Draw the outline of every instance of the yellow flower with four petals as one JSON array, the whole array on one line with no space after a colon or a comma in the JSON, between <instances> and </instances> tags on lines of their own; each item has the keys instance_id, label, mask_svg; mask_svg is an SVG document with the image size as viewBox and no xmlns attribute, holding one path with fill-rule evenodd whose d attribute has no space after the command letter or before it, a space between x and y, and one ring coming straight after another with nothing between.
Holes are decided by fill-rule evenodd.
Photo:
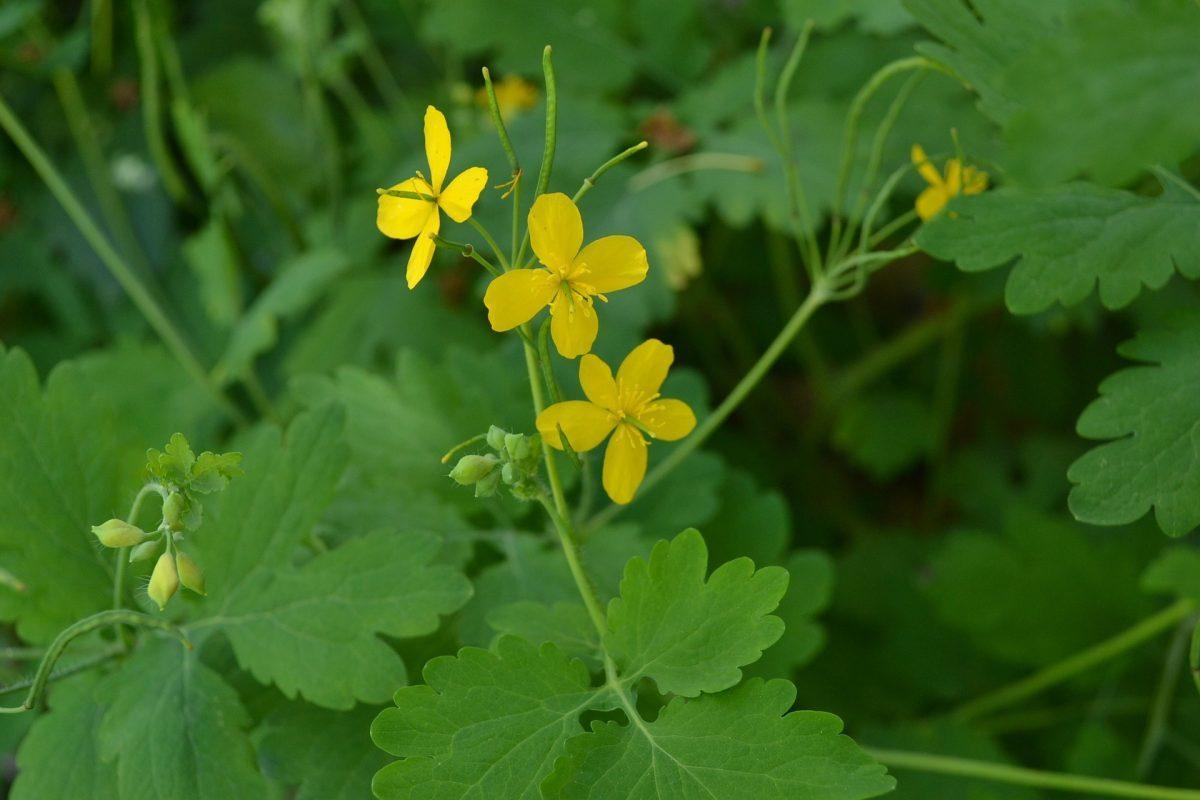
<instances>
[{"instance_id":1,"label":"yellow flower with four petals","mask_svg":"<svg viewBox=\"0 0 1200 800\"><path fill-rule=\"evenodd\" d=\"M951 158L946 163L943 176L928 159L921 145L913 144L911 151L912 164L916 165L919 173L929 185L918 197L916 203L916 211L922 220L928 220L941 211L950 199L961 194L971 195L983 192L988 186L988 174L971 166L963 166L958 158Z\"/></svg>"},{"instance_id":2,"label":"yellow flower with four petals","mask_svg":"<svg viewBox=\"0 0 1200 800\"><path fill-rule=\"evenodd\" d=\"M564 449L563 436L573 451L582 452L592 450L612 434L605 452L602 481L607 494L615 503L626 504L632 500L645 475L648 455L647 438L675 441L689 434L695 426L696 418L690 407L680 400L660 398L659 390L673 360L673 348L655 339L649 339L630 352L620 366L615 379L609 366L593 354L584 355L580 362L579 381L588 400L559 402L548 407L537 416L536 425L545 442L556 449Z\"/></svg>"},{"instance_id":3,"label":"yellow flower with four petals","mask_svg":"<svg viewBox=\"0 0 1200 800\"><path fill-rule=\"evenodd\" d=\"M378 201L377 226L382 233L394 239L416 238L407 266L406 276L409 289L416 286L428 270L435 247L433 236L440 231L440 212L444 211L455 222L463 223L471 216L472 208L487 182L487 169L480 167L470 167L444 186L451 158L451 140L445 116L433 106L428 106L424 118L425 149L430 172L428 180L419 175L392 186L392 190L416 193L428 199L420 199L380 195Z\"/></svg>"},{"instance_id":4,"label":"yellow flower with four petals","mask_svg":"<svg viewBox=\"0 0 1200 800\"><path fill-rule=\"evenodd\" d=\"M645 278L648 268L646 251L635 238L623 235L605 236L583 247L583 223L576 204L565 194L554 193L540 195L533 205L528 218L532 248L544 268L515 269L497 277L488 286L484 299L490 324L495 331L508 331L530 320L543 308L550 307L552 337L560 354L568 359L590 352L598 331L598 322L593 299L607 300L605 294L638 284Z\"/></svg>"}]
</instances>

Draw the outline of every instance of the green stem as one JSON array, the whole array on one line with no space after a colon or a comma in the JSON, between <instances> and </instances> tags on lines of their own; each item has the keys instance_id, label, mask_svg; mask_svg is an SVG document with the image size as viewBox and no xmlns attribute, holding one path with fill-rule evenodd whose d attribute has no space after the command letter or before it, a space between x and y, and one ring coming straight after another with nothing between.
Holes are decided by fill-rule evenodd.
<instances>
[{"instance_id":1,"label":"green stem","mask_svg":"<svg viewBox=\"0 0 1200 800\"><path fill-rule=\"evenodd\" d=\"M865 747L866 752L884 765L897 769L963 777L1034 788L1092 794L1120 798L1137 798L1143 800L1200 800L1200 791L1196 790L1155 786L1108 779L1031 769L976 760L922 753L891 750Z\"/></svg>"},{"instance_id":2,"label":"green stem","mask_svg":"<svg viewBox=\"0 0 1200 800\"><path fill-rule=\"evenodd\" d=\"M572 576L592 622L602 641L607 627L604 613L590 580L583 568L575 542L575 537L569 518L559 513L551 500L543 494L538 498L553 522Z\"/></svg>"},{"instance_id":3,"label":"green stem","mask_svg":"<svg viewBox=\"0 0 1200 800\"><path fill-rule=\"evenodd\" d=\"M511 268L503 252L494 238L486 228L473 216L468 219L469 224L482 236L505 272Z\"/></svg>"},{"instance_id":4,"label":"green stem","mask_svg":"<svg viewBox=\"0 0 1200 800\"><path fill-rule=\"evenodd\" d=\"M969 720L1023 700L1114 658L1162 633L1196 611L1196 603L1189 599L1183 599L1115 636L1064 660L1049 666L1023 679L961 706L950 715L957 720Z\"/></svg>"},{"instance_id":5,"label":"green stem","mask_svg":"<svg viewBox=\"0 0 1200 800\"><path fill-rule=\"evenodd\" d=\"M700 424L692 434L679 445L648 474L638 492L644 495L702 445L707 439L732 413L758 384L812 316L828 299L828 290L823 282L814 285L805 299L768 347L720 405ZM618 514L624 506L613 504L593 516L586 526L590 531L605 524Z\"/></svg>"},{"instance_id":6,"label":"green stem","mask_svg":"<svg viewBox=\"0 0 1200 800\"><path fill-rule=\"evenodd\" d=\"M395 76L389 67L371 32L370 27L361 10L353 0L342 0L338 6L341 17L348 30L354 33L359 39L363 46L360 56L367 71L380 94L393 112L412 109Z\"/></svg>"},{"instance_id":7,"label":"green stem","mask_svg":"<svg viewBox=\"0 0 1200 800\"><path fill-rule=\"evenodd\" d=\"M684 174L700 171L713 170L747 173L758 173L764 170L764 162L760 158L738 154L703 152L681 156L654 164L633 176L629 181L629 191L634 192L642 191L656 184Z\"/></svg>"},{"instance_id":8,"label":"green stem","mask_svg":"<svg viewBox=\"0 0 1200 800\"><path fill-rule=\"evenodd\" d=\"M552 47L548 45L544 48L542 62L546 93L546 113L544 150L538 179L533 197L534 200L546 191L553 166L556 147L557 115L557 93L556 80L552 62ZM530 238L529 230L526 228L525 234L517 251L517 256L513 261L513 268L523 261Z\"/></svg>"},{"instance_id":9,"label":"green stem","mask_svg":"<svg viewBox=\"0 0 1200 800\"><path fill-rule=\"evenodd\" d=\"M41 648L17 647L5 647L0 649L0 660L40 660L45 654L45 649Z\"/></svg>"},{"instance_id":10,"label":"green stem","mask_svg":"<svg viewBox=\"0 0 1200 800\"><path fill-rule=\"evenodd\" d=\"M155 32L150 10L147 0L135 0L133 6L135 17L135 37L140 66L140 86L145 132L151 155L168 194L177 203L183 204L188 198L185 182L171 155L162 126L162 119L158 56L155 44Z\"/></svg>"},{"instance_id":11,"label":"green stem","mask_svg":"<svg viewBox=\"0 0 1200 800\"><path fill-rule=\"evenodd\" d=\"M120 610L123 605L125 575L128 558L128 546L118 549L114 576L113 593L113 610ZM157 493L165 500L167 494L164 488L156 483L148 483L141 488L135 496L125 522L135 525L144 499L150 494Z\"/></svg>"},{"instance_id":12,"label":"green stem","mask_svg":"<svg viewBox=\"0 0 1200 800\"><path fill-rule=\"evenodd\" d=\"M18 119L0 94L0 125L8 134L39 175L103 263L186 371L200 384L232 419L240 424L245 424L247 419L241 410L224 394L198 360L170 318L129 266L115 250L69 188L57 170Z\"/></svg>"},{"instance_id":13,"label":"green stem","mask_svg":"<svg viewBox=\"0 0 1200 800\"><path fill-rule=\"evenodd\" d=\"M572 198L573 202L577 203L591 190L602 175L626 159L648 147L648 142L643 140L637 144L623 151L602 164L587 178L583 182Z\"/></svg>"},{"instance_id":14,"label":"green stem","mask_svg":"<svg viewBox=\"0 0 1200 800\"><path fill-rule=\"evenodd\" d=\"M522 173L517 154L505 126L488 67L483 67L482 71L491 118L509 162L511 169L512 211L510 265L518 264L518 250L520 246L520 186Z\"/></svg>"},{"instance_id":15,"label":"green stem","mask_svg":"<svg viewBox=\"0 0 1200 800\"><path fill-rule=\"evenodd\" d=\"M119 645L113 645L93 655L83 659L68 666L51 673L47 679L47 684L91 669L121 656L125 654L125 650ZM15 682L5 687L0 687L0 696L26 690L33 686L34 678L30 678ZM0 711L0 713L22 713L18 711L6 712Z\"/></svg>"},{"instance_id":16,"label":"green stem","mask_svg":"<svg viewBox=\"0 0 1200 800\"><path fill-rule=\"evenodd\" d=\"M177 637L189 650L192 646L182 631L168 621L137 612L115 609L101 612L78 621L64 629L49 646L30 685L30 690L23 704L13 707L0 707L0 714L23 713L37 706L55 665L71 641L95 630L111 625L126 625L158 629Z\"/></svg>"},{"instance_id":17,"label":"green stem","mask_svg":"<svg viewBox=\"0 0 1200 800\"><path fill-rule=\"evenodd\" d=\"M1167 733L1170 715L1182 668L1186 660L1189 637L1198 619L1194 615L1180 624L1168 648L1159 683L1144 734L1137 765L1138 778L1144 778L1149 775Z\"/></svg>"},{"instance_id":18,"label":"green stem","mask_svg":"<svg viewBox=\"0 0 1200 800\"><path fill-rule=\"evenodd\" d=\"M502 270L498 268L476 250L474 246L468 243L462 243L449 240L435 234L432 238L436 246L454 250L464 257L472 258L494 276L498 277L502 274Z\"/></svg>"},{"instance_id":19,"label":"green stem","mask_svg":"<svg viewBox=\"0 0 1200 800\"><path fill-rule=\"evenodd\" d=\"M112 62L113 26L113 5L112 0L91 0L91 63L93 74L102 77L107 77L111 70Z\"/></svg>"}]
</instances>

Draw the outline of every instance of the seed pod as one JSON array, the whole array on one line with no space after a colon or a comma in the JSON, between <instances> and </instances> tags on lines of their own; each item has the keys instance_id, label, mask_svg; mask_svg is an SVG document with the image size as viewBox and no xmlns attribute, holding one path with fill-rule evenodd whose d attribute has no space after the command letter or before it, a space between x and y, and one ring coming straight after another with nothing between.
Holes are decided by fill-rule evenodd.
<instances>
[{"instance_id":1,"label":"seed pod","mask_svg":"<svg viewBox=\"0 0 1200 800\"><path fill-rule=\"evenodd\" d=\"M132 546L140 544L147 538L148 534L136 526L119 519L111 519L101 525L92 527L92 531L104 546L112 548L119 548Z\"/></svg>"},{"instance_id":2,"label":"seed pod","mask_svg":"<svg viewBox=\"0 0 1200 800\"><path fill-rule=\"evenodd\" d=\"M179 577L175 562L169 553L163 553L159 558L152 573L148 588L148 593L150 597L158 606L161 611L173 595L177 592L179 584Z\"/></svg>"},{"instance_id":3,"label":"seed pod","mask_svg":"<svg viewBox=\"0 0 1200 800\"><path fill-rule=\"evenodd\" d=\"M167 526L172 531L177 531L183 529L183 514L186 508L186 501L182 494L178 492L171 492L162 504L162 513L163 519Z\"/></svg>"},{"instance_id":4,"label":"seed pod","mask_svg":"<svg viewBox=\"0 0 1200 800\"><path fill-rule=\"evenodd\" d=\"M176 566L181 584L186 588L200 595L206 595L204 574L197 564L185 553L179 552L176 558Z\"/></svg>"}]
</instances>

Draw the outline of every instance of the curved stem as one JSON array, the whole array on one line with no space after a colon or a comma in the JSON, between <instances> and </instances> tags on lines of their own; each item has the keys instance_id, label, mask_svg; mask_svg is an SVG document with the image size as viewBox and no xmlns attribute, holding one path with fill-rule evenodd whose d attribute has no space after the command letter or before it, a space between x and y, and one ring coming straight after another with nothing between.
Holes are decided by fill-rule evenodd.
<instances>
[{"instance_id":1,"label":"curved stem","mask_svg":"<svg viewBox=\"0 0 1200 800\"><path fill-rule=\"evenodd\" d=\"M116 564L113 588L113 609L118 610L122 609L123 601L125 576L129 547L118 548L116 556ZM166 495L165 489L156 483L148 483L139 490L134 499L125 521L130 524L135 524L144 500L150 493L158 493L165 501ZM118 625L117 630L120 637L120 629Z\"/></svg>"},{"instance_id":2,"label":"curved stem","mask_svg":"<svg viewBox=\"0 0 1200 800\"><path fill-rule=\"evenodd\" d=\"M1183 599L1115 636L1064 660L1049 666L1025 678L966 704L954 711L951 716L959 720L969 720L1027 698L1114 658L1162 633L1196 611L1196 603L1189 599Z\"/></svg>"},{"instance_id":3,"label":"curved stem","mask_svg":"<svg viewBox=\"0 0 1200 800\"><path fill-rule=\"evenodd\" d=\"M22 713L37 707L55 665L71 641L81 636L108 625L127 625L158 629L171 634L191 650L191 645L182 631L167 620L128 610L107 610L78 621L62 631L49 646L30 685L30 690L23 704L13 707L0 707L0 714Z\"/></svg>"},{"instance_id":4,"label":"curved stem","mask_svg":"<svg viewBox=\"0 0 1200 800\"><path fill-rule=\"evenodd\" d=\"M603 174L625 160L648 147L648 142L644 140L628 148L602 164L587 178L583 182L572 198L573 202L577 203L588 193Z\"/></svg>"},{"instance_id":5,"label":"curved stem","mask_svg":"<svg viewBox=\"0 0 1200 800\"><path fill-rule=\"evenodd\" d=\"M748 173L758 173L764 170L764 161L757 157L731 153L701 152L681 156L656 163L633 176L629 181L630 192L642 191L656 184L686 173L709 170ZM645 142L639 148L646 146Z\"/></svg>"},{"instance_id":6,"label":"curved stem","mask_svg":"<svg viewBox=\"0 0 1200 800\"><path fill-rule=\"evenodd\" d=\"M469 224L478 232L488 245L504 271L510 270L510 266L503 252L489 231L473 216L468 218Z\"/></svg>"},{"instance_id":7,"label":"curved stem","mask_svg":"<svg viewBox=\"0 0 1200 800\"><path fill-rule=\"evenodd\" d=\"M824 282L818 282L810 291L806 298L757 361L716 409L693 432L647 475L639 490L639 494L644 495L702 445L707 438L724 422L758 384L815 312L829 299L828 290ZM593 516L585 526L590 530L605 524L618 514L625 506L613 504Z\"/></svg>"},{"instance_id":8,"label":"curved stem","mask_svg":"<svg viewBox=\"0 0 1200 800\"><path fill-rule=\"evenodd\" d=\"M125 261L115 250L67 185L55 167L20 122L5 100L0 95L0 125L11 138L42 179L99 258L175 357L196 382L200 384L232 419L240 424L248 422L246 416L222 391L201 364L171 319Z\"/></svg>"},{"instance_id":9,"label":"curved stem","mask_svg":"<svg viewBox=\"0 0 1200 800\"><path fill-rule=\"evenodd\" d=\"M1133 783L1115 780L1032 769L977 760L922 753L864 747L865 751L879 762L893 768L970 778L1035 788L1083 793L1120 798L1138 798L1142 800L1200 800L1200 791Z\"/></svg>"}]
</instances>

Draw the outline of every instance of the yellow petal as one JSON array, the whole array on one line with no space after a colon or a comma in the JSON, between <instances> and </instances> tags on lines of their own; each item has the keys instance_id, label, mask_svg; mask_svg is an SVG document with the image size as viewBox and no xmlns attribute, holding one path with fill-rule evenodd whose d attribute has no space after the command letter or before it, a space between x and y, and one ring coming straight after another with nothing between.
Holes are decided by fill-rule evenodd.
<instances>
[{"instance_id":1,"label":"yellow petal","mask_svg":"<svg viewBox=\"0 0 1200 800\"><path fill-rule=\"evenodd\" d=\"M618 369L617 380L620 393L626 410L631 410L658 393L673 360L673 348L656 339L651 339L644 342L629 353Z\"/></svg>"},{"instance_id":2,"label":"yellow petal","mask_svg":"<svg viewBox=\"0 0 1200 800\"><path fill-rule=\"evenodd\" d=\"M602 480L605 490L611 499L618 504L627 504L632 500L645 475L647 462L647 445L640 432L628 424L620 424L606 447Z\"/></svg>"},{"instance_id":3,"label":"yellow petal","mask_svg":"<svg viewBox=\"0 0 1200 800\"><path fill-rule=\"evenodd\" d=\"M913 144L911 151L911 155L912 163L917 166L919 174L932 186L940 186L942 183L942 178L934 165L929 161L923 148L917 144Z\"/></svg>"},{"instance_id":4,"label":"yellow petal","mask_svg":"<svg viewBox=\"0 0 1200 800\"><path fill-rule=\"evenodd\" d=\"M451 140L445 116L437 109L431 105L426 108L424 120L424 134L426 154L430 170L429 179L435 194L440 193L451 160Z\"/></svg>"},{"instance_id":5,"label":"yellow petal","mask_svg":"<svg viewBox=\"0 0 1200 800\"><path fill-rule=\"evenodd\" d=\"M518 269L503 274L490 281L483 300L488 310L488 318L493 330L500 331L510 330L528 321L553 300L559 282L558 278L546 269Z\"/></svg>"},{"instance_id":6,"label":"yellow petal","mask_svg":"<svg viewBox=\"0 0 1200 800\"><path fill-rule=\"evenodd\" d=\"M440 230L440 215L435 210L430 216L415 242L407 264L406 276L408 288L413 289L425 275L429 267L436 247L431 237Z\"/></svg>"},{"instance_id":7,"label":"yellow petal","mask_svg":"<svg viewBox=\"0 0 1200 800\"><path fill-rule=\"evenodd\" d=\"M551 305L551 335L560 354L566 358L574 358L589 352L596 338L598 331L598 319L592 304L577 296L570 296L570 292L559 292Z\"/></svg>"},{"instance_id":8,"label":"yellow petal","mask_svg":"<svg viewBox=\"0 0 1200 800\"><path fill-rule=\"evenodd\" d=\"M480 167L473 167L466 170L455 178L444 189L438 197L438 204L455 222L462 223L470 217L473 206L487 182L488 174L487 169Z\"/></svg>"},{"instance_id":9,"label":"yellow petal","mask_svg":"<svg viewBox=\"0 0 1200 800\"><path fill-rule=\"evenodd\" d=\"M922 220L928 220L937 214L945 205L948 199L944 188L939 186L931 186L921 192L916 201L916 211Z\"/></svg>"},{"instance_id":10,"label":"yellow petal","mask_svg":"<svg viewBox=\"0 0 1200 800\"><path fill-rule=\"evenodd\" d=\"M564 275L569 269L582 244L583 236L583 226L580 214L573 201L563 193L540 194L529 213L529 229L533 251L544 265Z\"/></svg>"},{"instance_id":11,"label":"yellow petal","mask_svg":"<svg viewBox=\"0 0 1200 800\"><path fill-rule=\"evenodd\" d=\"M564 401L550 406L539 414L536 421L536 426L546 443L557 449L564 449L560 433L565 435L569 446L577 452L588 451L598 446L616 425L616 419L613 414L589 402L583 401Z\"/></svg>"},{"instance_id":12,"label":"yellow petal","mask_svg":"<svg viewBox=\"0 0 1200 800\"><path fill-rule=\"evenodd\" d=\"M617 387L610 368L603 360L590 353L584 355L580 361L579 380L585 394L591 402L603 408L616 411L618 407L618 396Z\"/></svg>"},{"instance_id":13,"label":"yellow petal","mask_svg":"<svg viewBox=\"0 0 1200 800\"><path fill-rule=\"evenodd\" d=\"M952 158L947 161L945 168L945 184L948 197L952 197L956 196L960 193L962 185L962 166L960 161L956 158Z\"/></svg>"},{"instance_id":14,"label":"yellow petal","mask_svg":"<svg viewBox=\"0 0 1200 800\"><path fill-rule=\"evenodd\" d=\"M435 212L435 205L430 201L381 195L378 199L377 227L385 235L395 239L408 239L417 236L428 220L429 215ZM415 177L395 185L390 189L433 196L432 190L425 181Z\"/></svg>"},{"instance_id":15,"label":"yellow petal","mask_svg":"<svg viewBox=\"0 0 1200 800\"><path fill-rule=\"evenodd\" d=\"M587 245L578 255L575 260L576 267L583 266L589 271L579 279L594 288L596 292L612 292L638 284L645 278L648 268L646 249L631 236L617 235L603 237Z\"/></svg>"},{"instance_id":16,"label":"yellow petal","mask_svg":"<svg viewBox=\"0 0 1200 800\"><path fill-rule=\"evenodd\" d=\"M650 433L654 439L666 441L675 441L688 435L696 425L695 415L688 405L678 399L661 399L651 403L637 415L637 419Z\"/></svg>"}]
</instances>

